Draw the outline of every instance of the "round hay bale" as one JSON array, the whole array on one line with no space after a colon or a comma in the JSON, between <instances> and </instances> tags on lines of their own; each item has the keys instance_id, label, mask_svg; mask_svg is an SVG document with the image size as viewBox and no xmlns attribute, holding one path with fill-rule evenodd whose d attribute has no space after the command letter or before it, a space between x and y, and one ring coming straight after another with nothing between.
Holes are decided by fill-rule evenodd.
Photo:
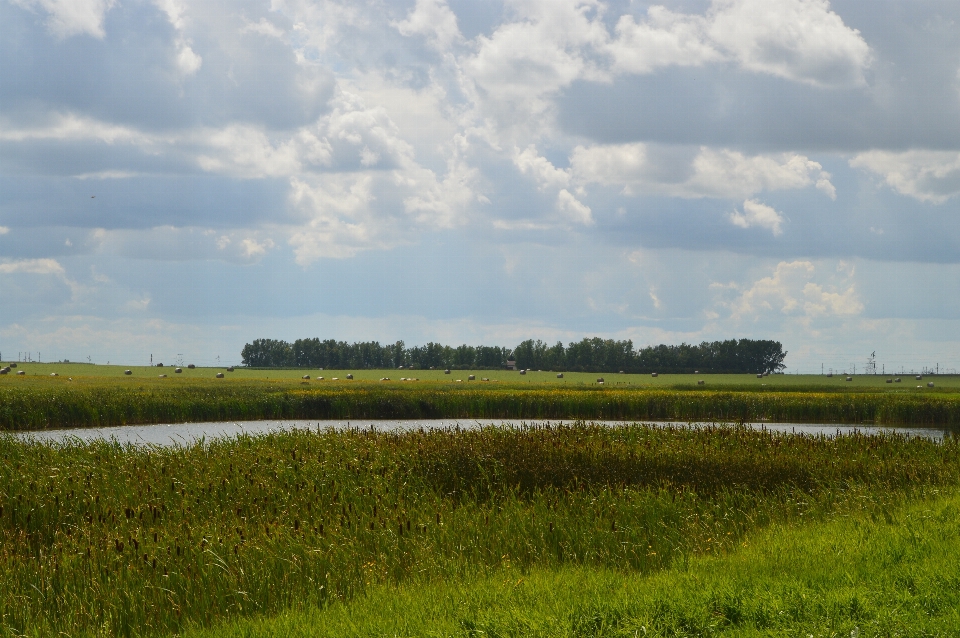
<instances>
[{"instance_id":1,"label":"round hay bale","mask_svg":"<svg viewBox=\"0 0 960 638\"><path fill-rule=\"evenodd\" d=\"M475 375L472 375L472 374L468 376L468 381L472 381L476 379Z\"/></svg>"},{"instance_id":2,"label":"round hay bale","mask_svg":"<svg viewBox=\"0 0 960 638\"><path fill-rule=\"evenodd\" d=\"M852 381L853 379L853 378L849 376L844 379L848 382Z\"/></svg>"},{"instance_id":3,"label":"round hay bale","mask_svg":"<svg viewBox=\"0 0 960 638\"><path fill-rule=\"evenodd\" d=\"M303 378L301 379L308 380L311 378L309 374L301 376Z\"/></svg>"},{"instance_id":4,"label":"round hay bale","mask_svg":"<svg viewBox=\"0 0 960 638\"><path fill-rule=\"evenodd\" d=\"M228 373L229 372L233 372L235 370L234 366L231 366L227 368Z\"/></svg>"},{"instance_id":5,"label":"round hay bale","mask_svg":"<svg viewBox=\"0 0 960 638\"><path fill-rule=\"evenodd\" d=\"M188 369L195 369L195 364L188 364Z\"/></svg>"},{"instance_id":6,"label":"round hay bale","mask_svg":"<svg viewBox=\"0 0 960 638\"><path fill-rule=\"evenodd\" d=\"M658 377L658 373L657 372L653 372L651 375L651 377L655 378Z\"/></svg>"},{"instance_id":7,"label":"round hay bale","mask_svg":"<svg viewBox=\"0 0 960 638\"><path fill-rule=\"evenodd\" d=\"M922 375L916 375L916 380L922 380Z\"/></svg>"},{"instance_id":8,"label":"round hay bale","mask_svg":"<svg viewBox=\"0 0 960 638\"><path fill-rule=\"evenodd\" d=\"M352 380L354 378L352 374L347 374L345 378L349 380Z\"/></svg>"},{"instance_id":9,"label":"round hay bale","mask_svg":"<svg viewBox=\"0 0 960 638\"><path fill-rule=\"evenodd\" d=\"M705 385L705 381L703 380L698 380L697 384L700 385Z\"/></svg>"},{"instance_id":10,"label":"round hay bale","mask_svg":"<svg viewBox=\"0 0 960 638\"><path fill-rule=\"evenodd\" d=\"M758 373L756 376L756 378L763 378L763 374L762 373Z\"/></svg>"},{"instance_id":11,"label":"round hay bale","mask_svg":"<svg viewBox=\"0 0 960 638\"><path fill-rule=\"evenodd\" d=\"M165 374L162 374L158 375L158 378L167 378L167 375Z\"/></svg>"},{"instance_id":12,"label":"round hay bale","mask_svg":"<svg viewBox=\"0 0 960 638\"><path fill-rule=\"evenodd\" d=\"M7 368L4 368L0 369L0 375L4 375L8 374L9 370L5 369Z\"/></svg>"},{"instance_id":13,"label":"round hay bale","mask_svg":"<svg viewBox=\"0 0 960 638\"><path fill-rule=\"evenodd\" d=\"M451 374L451 370L449 369L445 369L443 373L448 375Z\"/></svg>"},{"instance_id":14,"label":"round hay bale","mask_svg":"<svg viewBox=\"0 0 960 638\"><path fill-rule=\"evenodd\" d=\"M927 383L927 387L933 388L934 386L934 381L933 383L932 381Z\"/></svg>"},{"instance_id":15,"label":"round hay bale","mask_svg":"<svg viewBox=\"0 0 960 638\"><path fill-rule=\"evenodd\" d=\"M16 368L18 367L17 363L10 363L8 367L12 368Z\"/></svg>"},{"instance_id":16,"label":"round hay bale","mask_svg":"<svg viewBox=\"0 0 960 638\"><path fill-rule=\"evenodd\" d=\"M885 383L893 383L893 380L891 379L886 379Z\"/></svg>"},{"instance_id":17,"label":"round hay bale","mask_svg":"<svg viewBox=\"0 0 960 638\"><path fill-rule=\"evenodd\" d=\"M17 373L17 375L25 375L25 371L21 370L20 369Z\"/></svg>"},{"instance_id":18,"label":"round hay bale","mask_svg":"<svg viewBox=\"0 0 960 638\"><path fill-rule=\"evenodd\" d=\"M160 362L156 364L156 367L164 367L164 364L161 362Z\"/></svg>"},{"instance_id":19,"label":"round hay bale","mask_svg":"<svg viewBox=\"0 0 960 638\"><path fill-rule=\"evenodd\" d=\"M175 373L178 374L182 373L182 369L178 367L175 369Z\"/></svg>"},{"instance_id":20,"label":"round hay bale","mask_svg":"<svg viewBox=\"0 0 960 638\"><path fill-rule=\"evenodd\" d=\"M901 378L898 378L894 379L895 384L896 383L900 383L901 382Z\"/></svg>"},{"instance_id":21,"label":"round hay bale","mask_svg":"<svg viewBox=\"0 0 960 638\"><path fill-rule=\"evenodd\" d=\"M220 372L219 372L215 374L216 378L223 378L225 377L224 373Z\"/></svg>"},{"instance_id":22,"label":"round hay bale","mask_svg":"<svg viewBox=\"0 0 960 638\"><path fill-rule=\"evenodd\" d=\"M49 376L53 377L57 377L59 376L58 373L54 372L51 372Z\"/></svg>"},{"instance_id":23,"label":"round hay bale","mask_svg":"<svg viewBox=\"0 0 960 638\"><path fill-rule=\"evenodd\" d=\"M521 369L519 372L520 375L526 375L526 371L525 369Z\"/></svg>"},{"instance_id":24,"label":"round hay bale","mask_svg":"<svg viewBox=\"0 0 960 638\"><path fill-rule=\"evenodd\" d=\"M125 369L123 374L128 376L131 375L132 375L132 371L128 369L126 371Z\"/></svg>"},{"instance_id":25,"label":"round hay bale","mask_svg":"<svg viewBox=\"0 0 960 638\"><path fill-rule=\"evenodd\" d=\"M597 378L596 382L599 384L603 384L604 382L604 378L600 377L601 378Z\"/></svg>"},{"instance_id":26,"label":"round hay bale","mask_svg":"<svg viewBox=\"0 0 960 638\"><path fill-rule=\"evenodd\" d=\"M562 373L558 373L556 376L556 378L560 379L564 378L564 374Z\"/></svg>"}]
</instances>

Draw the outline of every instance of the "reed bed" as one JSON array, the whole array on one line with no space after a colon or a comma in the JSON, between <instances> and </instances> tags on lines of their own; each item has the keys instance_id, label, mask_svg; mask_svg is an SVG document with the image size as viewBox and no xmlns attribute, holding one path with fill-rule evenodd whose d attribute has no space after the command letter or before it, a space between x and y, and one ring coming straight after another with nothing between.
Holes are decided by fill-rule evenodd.
<instances>
[{"instance_id":1,"label":"reed bed","mask_svg":"<svg viewBox=\"0 0 960 638\"><path fill-rule=\"evenodd\" d=\"M592 386L566 387L424 383L405 385L370 382L335 382L313 386L287 381L250 381L199 379L180 381L99 380L82 382L57 379L18 379L0 384L0 431L202 421L276 419L394 419L461 418L656 420L746 422L750 421L906 425L960 426L960 395L943 392L854 392L660 389L624 389Z\"/></svg>"},{"instance_id":2,"label":"reed bed","mask_svg":"<svg viewBox=\"0 0 960 638\"><path fill-rule=\"evenodd\" d=\"M837 512L868 509L878 515L906 498L959 481L960 444L891 436L806 437L753 431L742 427L685 428L630 425L612 428L582 423L574 426L393 433L366 431L300 431L206 442L175 448L133 447L104 442L47 445L0 436L0 631L1 635L140 636L165 635L192 626L210 626L235 618L312 607L357 596L375 584L435 581L502 570L584 565L647 572L676 564L696 554L721 552L737 544L744 535L771 522L791 523Z\"/></svg>"}]
</instances>

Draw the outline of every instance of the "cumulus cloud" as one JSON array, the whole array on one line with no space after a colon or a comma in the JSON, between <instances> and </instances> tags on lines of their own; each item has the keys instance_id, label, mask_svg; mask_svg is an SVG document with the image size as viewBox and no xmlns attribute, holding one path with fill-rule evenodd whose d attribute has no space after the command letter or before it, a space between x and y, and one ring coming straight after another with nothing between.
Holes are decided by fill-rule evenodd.
<instances>
[{"instance_id":1,"label":"cumulus cloud","mask_svg":"<svg viewBox=\"0 0 960 638\"><path fill-rule=\"evenodd\" d=\"M768 313L778 313L782 315L797 315L808 319L835 316L852 316L860 314L864 308L852 283L839 286L826 286L813 280L817 269L811 261L778 262L772 275L760 278L744 288L733 286L738 294L728 305L733 319L756 319Z\"/></svg>"},{"instance_id":2,"label":"cumulus cloud","mask_svg":"<svg viewBox=\"0 0 960 638\"><path fill-rule=\"evenodd\" d=\"M663 150L641 143L611 145L579 146L573 150L570 161L572 173L577 181L623 187L627 193L647 193L689 198L711 197L728 198L744 198L760 192L803 188L816 184L821 190L832 185L819 163L796 153L764 154L749 156L737 151L702 147L671 174L665 174L656 154Z\"/></svg>"},{"instance_id":3,"label":"cumulus cloud","mask_svg":"<svg viewBox=\"0 0 960 638\"><path fill-rule=\"evenodd\" d=\"M22 273L48 275L56 275L61 276L65 275L65 271L58 261L53 259L44 258L42 259L26 259L14 261L0 262L0 274L9 274Z\"/></svg>"},{"instance_id":4,"label":"cumulus cloud","mask_svg":"<svg viewBox=\"0 0 960 638\"><path fill-rule=\"evenodd\" d=\"M632 15L621 16L615 28L617 36L611 43L608 49L613 58L615 69L626 73L647 73L664 66L700 66L707 63L723 60L724 56L708 38L706 18L675 13L661 6L653 6L647 10L647 19L638 23Z\"/></svg>"},{"instance_id":5,"label":"cumulus cloud","mask_svg":"<svg viewBox=\"0 0 960 638\"><path fill-rule=\"evenodd\" d=\"M591 209L580 201L566 189L562 189L558 194L557 199L557 208L562 217L572 222L584 225L592 225L594 222Z\"/></svg>"},{"instance_id":6,"label":"cumulus cloud","mask_svg":"<svg viewBox=\"0 0 960 638\"><path fill-rule=\"evenodd\" d=\"M710 8L704 15L675 13L661 6L650 7L644 20L638 21L631 15L621 16L615 28L616 36L607 46L616 70L629 73L647 73L666 66L701 66L709 63L730 61L749 71L773 75L794 81L823 86L850 86L864 83L864 71L872 61L870 48L857 30L846 26L840 16L831 10L828 0L713 0Z\"/></svg>"},{"instance_id":7,"label":"cumulus cloud","mask_svg":"<svg viewBox=\"0 0 960 638\"><path fill-rule=\"evenodd\" d=\"M745 200L743 204L743 212L735 211L730 214L729 219L733 224L742 228L748 228L756 226L770 230L775 237L782 234L782 224L784 220L783 216L771 207L755 200Z\"/></svg>"},{"instance_id":8,"label":"cumulus cloud","mask_svg":"<svg viewBox=\"0 0 960 638\"><path fill-rule=\"evenodd\" d=\"M115 0L12 0L14 4L33 9L39 9L48 14L47 25L51 32L62 38L76 35L85 34L101 39L105 36L103 25L105 13L116 4Z\"/></svg>"},{"instance_id":9,"label":"cumulus cloud","mask_svg":"<svg viewBox=\"0 0 960 638\"><path fill-rule=\"evenodd\" d=\"M405 20L395 23L396 27L400 33L406 36L418 35L427 37L439 51L447 51L453 44L462 42L463 38L458 27L456 16L444 0L417 0L415 7L408 14Z\"/></svg>"},{"instance_id":10,"label":"cumulus cloud","mask_svg":"<svg viewBox=\"0 0 960 638\"><path fill-rule=\"evenodd\" d=\"M513 161L522 174L532 176L537 183L540 190L551 190L564 188L570 183L570 175L568 171L556 168L548 159L539 155L535 145L531 145L522 151L515 149Z\"/></svg>"},{"instance_id":11,"label":"cumulus cloud","mask_svg":"<svg viewBox=\"0 0 960 638\"><path fill-rule=\"evenodd\" d=\"M859 154L850 160L850 165L856 168L862 168L882 177L886 184L900 193L923 202L941 204L960 194L960 153L953 151L914 150L902 152L874 150Z\"/></svg>"},{"instance_id":12,"label":"cumulus cloud","mask_svg":"<svg viewBox=\"0 0 960 638\"><path fill-rule=\"evenodd\" d=\"M9 227L4 226L0 226L0 236L8 234L10 231Z\"/></svg>"},{"instance_id":13,"label":"cumulus cloud","mask_svg":"<svg viewBox=\"0 0 960 638\"><path fill-rule=\"evenodd\" d=\"M825 86L850 86L864 83L864 72L872 60L871 50L858 30L847 27L839 15L831 11L829 0L714 0L709 13L707 31L711 40L730 54L747 70L779 76L790 80Z\"/></svg>"}]
</instances>

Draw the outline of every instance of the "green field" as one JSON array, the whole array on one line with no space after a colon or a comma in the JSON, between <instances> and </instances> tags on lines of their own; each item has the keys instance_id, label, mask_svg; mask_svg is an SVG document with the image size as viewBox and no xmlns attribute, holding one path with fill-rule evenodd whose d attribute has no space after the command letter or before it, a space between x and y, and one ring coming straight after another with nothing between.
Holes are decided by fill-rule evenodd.
<instances>
[{"instance_id":1,"label":"green field","mask_svg":"<svg viewBox=\"0 0 960 638\"><path fill-rule=\"evenodd\" d=\"M27 430L154 423L279 419L416 419L459 418L559 419L827 423L960 427L960 388L949 386L955 379L937 379L933 388L915 383L860 385L850 382L788 385L782 375L761 379L719 375L706 378L703 386L691 383L695 377L636 377L633 385L629 375L607 375L605 384L596 383L597 376L540 373L481 376L490 372L476 371L477 380L469 382L469 372L452 373L432 372L435 378L404 382L405 370L385 381L386 371L356 372L352 381L341 371L312 374L306 381L300 371L278 370L220 372L225 378L215 379L216 369L184 369L180 375L166 367L160 379L156 368L133 369L128 377L122 369L75 364L63 369L48 363L16 368L30 374L0 376L0 430ZM639 385L641 379L660 385Z\"/></svg>"},{"instance_id":2,"label":"green field","mask_svg":"<svg viewBox=\"0 0 960 638\"><path fill-rule=\"evenodd\" d=\"M766 388L833 390L873 390L894 391L915 390L918 384L925 392L927 383L933 381L936 389L945 389L960 392L960 375L925 376L918 382L913 375L899 375L901 382L887 384L886 379L896 379L898 375L852 375L852 381L846 382L844 376L798 375L776 374L758 379L755 374L679 375L660 375L655 378L650 375L606 373L563 372L564 378L559 380L555 371L529 371L523 376L518 371L496 370L452 370L449 375L442 370L327 370L305 369L250 369L239 367L228 373L225 367L189 369L183 365L181 374L175 374L173 365L162 368L144 366L134 367L72 363L19 363L18 368L0 379L13 378L18 370L23 370L27 376L47 376L56 372L60 377L87 378L121 378L141 380L156 379L162 374L167 374L167 381L214 378L219 371L227 378L247 380L300 380L303 375L310 375L312 383L324 383L335 378L346 383L345 374L352 374L355 381L378 381L385 377L399 384L401 378L416 378L421 382L472 383L482 384L484 378L497 383L525 386L556 385L560 386L595 385L598 378L603 378L605 387L623 386L665 389L695 385L702 379L707 387L747 389ZM128 368L133 373L129 378L123 374ZM469 382L469 375L475 375L476 381Z\"/></svg>"},{"instance_id":3,"label":"green field","mask_svg":"<svg viewBox=\"0 0 960 638\"><path fill-rule=\"evenodd\" d=\"M162 636L185 631L206 635L543 635L651 635L848 635L857 626L868 635L956 635L957 626L957 491L960 486L960 442L857 435L833 439L771 434L735 427L699 429L580 425L567 427L395 433L306 431L201 443L184 448L136 448L107 443L43 445L0 436L0 636Z\"/></svg>"}]
</instances>

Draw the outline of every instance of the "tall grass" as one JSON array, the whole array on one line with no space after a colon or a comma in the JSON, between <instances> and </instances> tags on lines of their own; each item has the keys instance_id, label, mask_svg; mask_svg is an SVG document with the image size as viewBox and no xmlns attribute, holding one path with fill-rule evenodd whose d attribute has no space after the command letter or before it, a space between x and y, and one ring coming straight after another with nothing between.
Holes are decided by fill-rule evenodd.
<instances>
[{"instance_id":1,"label":"tall grass","mask_svg":"<svg viewBox=\"0 0 960 638\"><path fill-rule=\"evenodd\" d=\"M0 384L0 430L23 430L71 427L96 427L140 423L272 419L359 419L477 418L748 421L902 424L960 426L960 395L941 393L821 392L813 391L659 390L592 387L524 387L488 384L472 386L434 383L401 386L368 382L334 383L319 388L290 382L195 379L169 382L120 380L77 381L26 378Z\"/></svg>"},{"instance_id":2,"label":"tall grass","mask_svg":"<svg viewBox=\"0 0 960 638\"><path fill-rule=\"evenodd\" d=\"M933 486L956 484L960 471L960 445L889 436L852 436L833 439L783 435L732 427L697 429L628 426L609 428L583 424L567 427L395 433L302 431L203 443L181 448L136 448L107 443L45 445L0 437L0 625L5 635L156 635L252 614L270 614L354 597L372 585L477 574L499 569L591 565L646 572L674 564L694 554L721 551L736 544L745 533L774 521L797 521L840 509L883 508Z\"/></svg>"}]
</instances>

